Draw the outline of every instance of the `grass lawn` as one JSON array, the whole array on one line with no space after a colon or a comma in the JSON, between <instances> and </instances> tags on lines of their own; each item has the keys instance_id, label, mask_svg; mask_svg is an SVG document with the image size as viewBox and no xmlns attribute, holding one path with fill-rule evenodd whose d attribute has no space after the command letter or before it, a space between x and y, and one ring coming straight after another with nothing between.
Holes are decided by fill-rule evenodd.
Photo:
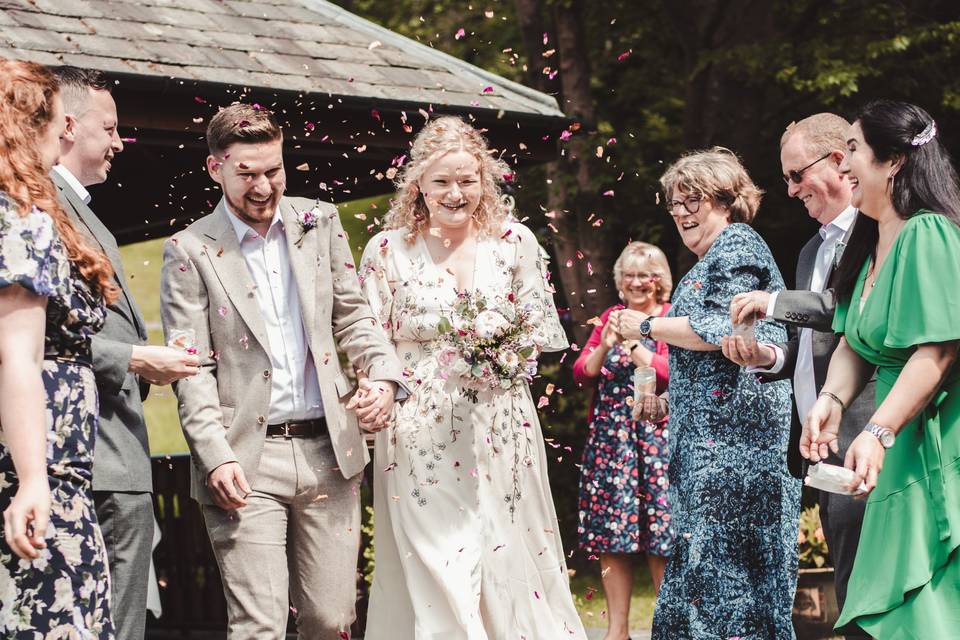
<instances>
[{"instance_id":1,"label":"grass lawn","mask_svg":"<svg viewBox=\"0 0 960 640\"><path fill-rule=\"evenodd\" d=\"M599 561L591 562L590 569L583 571L578 571L571 581L575 602L586 627L607 628L607 606L601 583ZM653 586L644 556L637 556L635 563L635 573L634 588L632 594L629 621L629 628L634 630L651 629L655 599Z\"/></svg>"}]
</instances>

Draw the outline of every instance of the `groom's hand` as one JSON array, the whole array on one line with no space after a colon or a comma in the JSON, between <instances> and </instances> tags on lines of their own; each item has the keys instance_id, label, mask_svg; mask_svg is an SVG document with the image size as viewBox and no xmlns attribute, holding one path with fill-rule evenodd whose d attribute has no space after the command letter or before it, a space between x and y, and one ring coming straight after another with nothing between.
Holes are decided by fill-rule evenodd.
<instances>
[{"instance_id":1,"label":"groom's hand","mask_svg":"<svg viewBox=\"0 0 960 640\"><path fill-rule=\"evenodd\" d=\"M240 465L236 462L227 462L215 468L208 476L207 485L217 506L225 510L234 510L246 506L245 497L250 494L251 490Z\"/></svg>"},{"instance_id":2,"label":"groom's hand","mask_svg":"<svg viewBox=\"0 0 960 640\"><path fill-rule=\"evenodd\" d=\"M348 410L355 409L361 428L367 431L376 432L388 426L392 411L397 387L396 383L389 381L372 381L364 377L358 379L359 389L346 406Z\"/></svg>"}]
</instances>

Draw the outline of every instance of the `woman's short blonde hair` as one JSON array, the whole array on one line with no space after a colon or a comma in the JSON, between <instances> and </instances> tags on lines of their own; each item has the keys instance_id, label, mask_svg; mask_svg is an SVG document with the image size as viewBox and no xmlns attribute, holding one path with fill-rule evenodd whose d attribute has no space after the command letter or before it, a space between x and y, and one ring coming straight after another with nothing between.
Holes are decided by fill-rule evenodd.
<instances>
[{"instance_id":1,"label":"woman's short blonde hair","mask_svg":"<svg viewBox=\"0 0 960 640\"><path fill-rule=\"evenodd\" d=\"M729 210L729 222L751 223L755 216L763 194L762 190L756 186L734 152L724 147L716 146L710 149L691 152L683 156L667 169L660 179L668 204L673 198L675 187L684 193L710 199Z\"/></svg>"},{"instance_id":2,"label":"woman's short blonde hair","mask_svg":"<svg viewBox=\"0 0 960 640\"><path fill-rule=\"evenodd\" d=\"M621 290L624 270L628 263L635 262L647 265L651 272L658 276L656 301L661 304L669 301L673 284L669 264L663 251L656 246L645 242L636 241L628 243L616 261L613 268L615 284L618 290Z\"/></svg>"},{"instance_id":3,"label":"woman's short blonde hair","mask_svg":"<svg viewBox=\"0 0 960 640\"><path fill-rule=\"evenodd\" d=\"M481 133L458 117L444 116L428 122L415 138L410 151L410 160L399 173L395 183L397 192L384 219L384 226L388 229L407 229L406 239L413 243L420 229L429 220L429 212L418 183L428 166L448 152L464 151L474 156L478 160L482 193L477 209L473 215L481 236L500 236L505 221L513 210L513 199L502 194L500 183L511 171L507 164L493 154Z\"/></svg>"}]
</instances>

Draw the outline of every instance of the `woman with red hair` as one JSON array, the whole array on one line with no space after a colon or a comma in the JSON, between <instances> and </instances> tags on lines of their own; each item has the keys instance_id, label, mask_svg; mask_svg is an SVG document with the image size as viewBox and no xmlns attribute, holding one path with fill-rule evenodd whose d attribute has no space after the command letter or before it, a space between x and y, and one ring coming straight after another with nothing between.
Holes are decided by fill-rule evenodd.
<instances>
[{"instance_id":1,"label":"woman with red hair","mask_svg":"<svg viewBox=\"0 0 960 640\"><path fill-rule=\"evenodd\" d=\"M39 64L0 59L0 507L4 517L4 539L0 541L0 634L6 638L61 637L114 638L109 609L109 578L106 557L93 506L91 487L92 458L98 418L98 398L91 361L90 339L104 322L104 301L116 297L112 270L106 257L85 245L60 208L48 173L59 157L59 140L66 122L55 77Z\"/></svg>"}]
</instances>

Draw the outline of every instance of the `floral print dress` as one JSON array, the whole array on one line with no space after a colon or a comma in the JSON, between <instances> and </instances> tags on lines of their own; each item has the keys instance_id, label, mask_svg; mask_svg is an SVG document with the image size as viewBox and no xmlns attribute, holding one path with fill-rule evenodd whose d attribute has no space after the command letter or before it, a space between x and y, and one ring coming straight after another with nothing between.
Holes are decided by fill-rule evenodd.
<instances>
[{"instance_id":1,"label":"floral print dress","mask_svg":"<svg viewBox=\"0 0 960 640\"><path fill-rule=\"evenodd\" d=\"M456 283L451 274L435 266L422 237L409 244L402 229L382 232L369 241L359 271L367 298L403 362L411 394L397 409L393 426L377 434L374 459L375 569L365 638L369 640L521 640L585 639L585 633L573 602L547 474L545 446L533 399L526 384L502 390L462 394L454 375L447 382L438 377L438 323L456 301ZM513 297L531 310L531 323L540 328L537 340L543 351L557 351L567 347L546 276L544 254L531 230L519 223L509 223L501 236L479 239L472 288L489 301Z\"/></svg>"},{"instance_id":2,"label":"floral print dress","mask_svg":"<svg viewBox=\"0 0 960 640\"><path fill-rule=\"evenodd\" d=\"M669 433L666 423L638 422L633 420L631 407L626 400L634 395L633 375L636 367L627 350L620 343L607 352L599 378L588 439L583 452L579 500L579 536L581 549L593 553L641 553L669 557L674 538L668 497ZM657 351L655 341L647 339L640 343L653 353Z\"/></svg>"},{"instance_id":3,"label":"floral print dress","mask_svg":"<svg viewBox=\"0 0 960 640\"><path fill-rule=\"evenodd\" d=\"M801 483L787 472L786 460L791 418L790 382L759 383L758 377L724 358L720 351L700 351L670 347L670 496L676 540L656 605L652 633L653 640L791 640L794 636L791 619L798 563L797 544ZM777 291L784 288L782 277L764 240L748 225L736 223L723 229L701 260L679 282L668 317L687 317L692 330L705 342L719 346L721 337L732 334L728 305L735 294L755 290ZM766 320L756 323L757 341L785 342L787 335L782 325Z\"/></svg>"},{"instance_id":4,"label":"floral print dress","mask_svg":"<svg viewBox=\"0 0 960 640\"><path fill-rule=\"evenodd\" d=\"M18 285L47 298L45 348L42 378L47 394L47 463L52 502L46 547L35 561L20 560L0 537L0 637L36 640L71 639L112 639L114 634L109 608L109 578L106 555L94 508L91 490L93 450L98 420L98 401L90 347L91 336L103 326L106 308L69 261L49 216L36 209L21 217L8 197L0 192L0 287ZM0 512L7 508L16 492L18 483L9 450L5 446L0 428Z\"/></svg>"}]
</instances>

